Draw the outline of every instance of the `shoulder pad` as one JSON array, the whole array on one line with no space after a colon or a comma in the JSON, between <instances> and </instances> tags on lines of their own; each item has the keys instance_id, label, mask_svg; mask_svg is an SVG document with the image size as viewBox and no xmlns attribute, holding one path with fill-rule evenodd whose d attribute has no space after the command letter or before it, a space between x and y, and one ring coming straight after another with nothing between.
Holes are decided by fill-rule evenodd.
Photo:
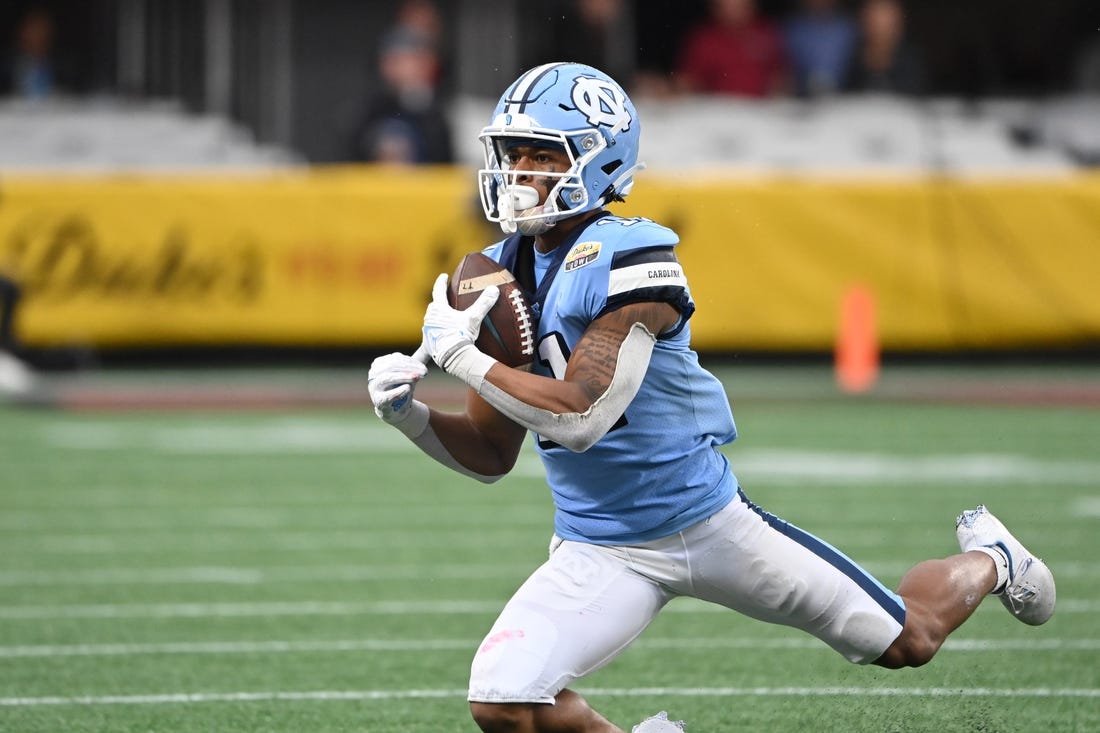
<instances>
[{"instance_id":1,"label":"shoulder pad","mask_svg":"<svg viewBox=\"0 0 1100 733\"><path fill-rule=\"evenodd\" d=\"M679 243L679 236L672 230L651 220L641 217L628 218L613 216L607 216L596 221L585 234L588 237L596 238L616 249L630 249L660 245L673 246Z\"/></svg>"}]
</instances>

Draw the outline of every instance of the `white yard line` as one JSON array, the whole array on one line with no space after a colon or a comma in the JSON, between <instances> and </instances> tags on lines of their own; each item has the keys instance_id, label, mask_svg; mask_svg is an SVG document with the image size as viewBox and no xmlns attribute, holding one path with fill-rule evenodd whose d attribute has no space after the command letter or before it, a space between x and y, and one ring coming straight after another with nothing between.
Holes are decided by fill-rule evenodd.
<instances>
[{"instance_id":1,"label":"white yard line","mask_svg":"<svg viewBox=\"0 0 1100 733\"><path fill-rule=\"evenodd\" d=\"M1074 502L1071 511L1071 515L1077 517L1083 517L1096 518L1100 517L1100 496L1081 497Z\"/></svg>"},{"instance_id":2,"label":"white yard line","mask_svg":"<svg viewBox=\"0 0 1100 733\"><path fill-rule=\"evenodd\" d=\"M400 600L344 602L340 601L308 601L221 603L143 603L121 604L31 605L0 606L0 620L31 620L65 618L195 618L380 615L417 614L431 615L448 614L497 614L503 605L504 599L467 600L404 601ZM722 607L693 599L681 598L666 607L663 613L734 613ZM1058 602L1058 614L1100 613L1100 600L1066 599ZM980 611L1001 611L993 603L984 605Z\"/></svg>"},{"instance_id":3,"label":"white yard line","mask_svg":"<svg viewBox=\"0 0 1100 733\"><path fill-rule=\"evenodd\" d=\"M414 452L416 447L388 427L367 421L286 418L262 425L228 425L213 423L150 426L124 425L106 421L58 422L41 429L43 442L65 450L106 451L133 451L157 454L212 455L271 454L349 454ZM1009 454L947 454L912 456L884 453L859 453L756 447L749 449L732 448L729 454L736 473L750 485L767 480L800 480L810 483L902 481L950 484L979 482L1044 483L1096 483L1100 472L1100 461L1054 461ZM516 471L519 475L542 477L543 469L532 453L526 451Z\"/></svg>"},{"instance_id":4,"label":"white yard line","mask_svg":"<svg viewBox=\"0 0 1100 733\"><path fill-rule=\"evenodd\" d=\"M0 586L147 585L205 584L228 585L255 585L265 583L308 583L340 581L462 579L471 580L524 577L535 567L531 565L440 564L431 565L272 566L268 567L208 566L161 568L104 567L81 570L15 571L0 571Z\"/></svg>"},{"instance_id":5,"label":"white yard line","mask_svg":"<svg viewBox=\"0 0 1100 733\"><path fill-rule=\"evenodd\" d=\"M0 707L18 707L42 705L101 705L124 704L177 704L223 702L378 700L444 698L465 696L466 690L438 690L373 690L351 691L315 691L297 692L287 691L216 693L177 693L153 695L128 695L64 697L29 697L0 698Z\"/></svg>"},{"instance_id":6,"label":"white yard line","mask_svg":"<svg viewBox=\"0 0 1100 733\"><path fill-rule=\"evenodd\" d=\"M908 456L893 454L755 448L738 453L732 451L730 457L736 474L751 485L758 477L796 479L810 483L852 482L857 483L892 481L944 484L1000 482L1021 483L1085 483L1097 485L1100 474L1100 463L1092 461L1051 461L1009 454L939 454Z\"/></svg>"},{"instance_id":7,"label":"white yard line","mask_svg":"<svg viewBox=\"0 0 1100 733\"><path fill-rule=\"evenodd\" d=\"M11 533L20 533L29 539L48 531L52 533L89 531L104 534L123 532L163 532L227 530L287 530L303 524L324 525L331 522L334 512L345 516L350 512L355 514L354 529L373 531L404 525L412 514L426 508L426 504L383 505L364 492L365 496L313 502L307 508L300 503L278 506L261 495L252 503L226 502L216 497L200 498L201 504L185 503L166 504L153 508L145 507L113 508L108 511L81 505L7 511L0 517L0 529L7 537L22 542L27 541L11 537ZM466 515L485 518L484 525L498 526L502 523L533 525L550 530L552 507L519 504L481 503L444 504L435 501L430 508L437 513L434 519L427 517L421 526L445 527L450 510L461 511ZM185 490L177 489L181 496Z\"/></svg>"},{"instance_id":8,"label":"white yard line","mask_svg":"<svg viewBox=\"0 0 1100 733\"><path fill-rule=\"evenodd\" d=\"M498 612L503 604L499 601L480 601L449 600L439 601L326 602L322 601L231 603L184 603L104 604L37 606L0 606L0 620L32 620L46 618L196 618L306 616L385 615L418 614L477 614Z\"/></svg>"},{"instance_id":9,"label":"white yard line","mask_svg":"<svg viewBox=\"0 0 1100 733\"><path fill-rule=\"evenodd\" d=\"M753 687L677 688L654 687L650 688L583 688L579 690L585 696L601 697L920 697L1053 698L1079 698L1094 699L1100 697L1100 689L1092 688L929 688L817 687ZM345 701L464 698L467 691L460 689L423 689L417 690L283 691L212 693L192 693L58 697L20 697L0 698L0 707L17 707L69 705L144 705L231 702Z\"/></svg>"},{"instance_id":10,"label":"white yard line","mask_svg":"<svg viewBox=\"0 0 1100 733\"><path fill-rule=\"evenodd\" d=\"M1000 488L1039 484L1087 484L1100 487L1100 462L1075 460L1069 461L1047 460L1011 454L980 453L911 455L757 447L741 449L734 447L727 451L734 473L747 486L796 481L808 486L817 485L895 483L918 483L950 488L971 484L996 484ZM524 453L513 474L532 478L544 476L544 471L536 456Z\"/></svg>"},{"instance_id":11,"label":"white yard line","mask_svg":"<svg viewBox=\"0 0 1100 733\"><path fill-rule=\"evenodd\" d=\"M206 554L233 551L314 552L321 550L391 550L399 548L441 548L484 547L485 532L466 529L436 529L426 533L412 531L408 528L317 530L243 531L239 528L215 532L196 526L170 532L150 530L137 535L117 531L79 534L35 534L30 539L6 535L0 538L0 553L12 556L66 555L77 554L87 555L193 553ZM535 536L544 547L551 533L549 511L546 525L528 529L510 526L506 529L493 529L494 535L503 547Z\"/></svg>"},{"instance_id":12,"label":"white yard line","mask_svg":"<svg viewBox=\"0 0 1100 733\"><path fill-rule=\"evenodd\" d=\"M339 550L391 550L403 548L458 550L464 548L484 548L488 528L466 529L437 528L427 532L392 527L354 530L318 528L314 530L245 531L239 528L211 532L209 528L194 526L169 532L152 530L136 533L109 531L98 533L40 533L19 537L11 533L0 536L0 554L11 557L90 555L158 555L186 553L205 556L237 551L294 553ZM549 541L551 510L547 509L547 522L529 526L507 522L492 529L490 539L502 548L532 543L541 548ZM850 553L861 548L870 548L864 554L870 554L885 545L897 546L899 542L909 542L904 537L899 539L887 525L879 528L849 529L830 538L839 546ZM1055 549L1078 550L1079 541L1075 534L1051 532L1041 539L1049 554ZM951 526L938 530L951 537Z\"/></svg>"},{"instance_id":13,"label":"white yard line","mask_svg":"<svg viewBox=\"0 0 1100 733\"><path fill-rule=\"evenodd\" d=\"M420 639L398 640L386 639L229 641L56 645L0 646L0 658L37 658L195 654L213 654L220 655L331 652L414 652L455 650L472 651L479 642L476 638L462 639ZM753 639L714 637L710 638L642 638L631 646L641 649L709 649L829 651L822 642L808 637L785 639ZM1027 640L1001 639L951 639L944 648L956 652L989 652L1012 651L1047 652L1089 651L1100 650L1100 639L1049 639Z\"/></svg>"},{"instance_id":14,"label":"white yard line","mask_svg":"<svg viewBox=\"0 0 1100 733\"><path fill-rule=\"evenodd\" d=\"M181 654L217 654L221 655L311 652L413 651L440 651L454 649L472 650L478 644L474 639L396 640L361 639L357 640L313 641L211 642L182 642L139 644L103 644L16 646L0 647L0 658L103 656L168 655Z\"/></svg>"},{"instance_id":15,"label":"white yard line","mask_svg":"<svg viewBox=\"0 0 1100 733\"><path fill-rule=\"evenodd\" d=\"M250 586L268 583L289 584L341 581L410 580L482 580L526 577L535 568L532 564L353 565L284 566L192 566L155 568L123 567L103 567L80 570L0 570L0 587L23 587L131 585L181 585L202 584L236 586ZM1060 563L1055 567L1059 578L1100 578L1100 565L1080 562ZM912 567L912 563L872 562L861 563L863 567L874 574L887 575L901 575Z\"/></svg>"},{"instance_id":16,"label":"white yard line","mask_svg":"<svg viewBox=\"0 0 1100 733\"><path fill-rule=\"evenodd\" d=\"M368 422L337 421L287 418L260 425L229 425L214 423L151 426L123 425L106 421L84 422L59 422L44 428L42 436L46 442L60 449L94 451L129 451L162 454L202 455L279 454L293 453L308 454L353 454L407 452L417 449L397 432Z\"/></svg>"},{"instance_id":17,"label":"white yard line","mask_svg":"<svg viewBox=\"0 0 1100 733\"><path fill-rule=\"evenodd\" d=\"M743 688L729 687L707 688L672 688L654 687L625 689L613 688L580 689L585 695L629 697L674 696L694 697L777 696L816 696L827 697L868 696L897 697L1026 697L1048 698L1055 697L1082 698L1100 698L1100 689L1094 688L889 688L855 687L759 687Z\"/></svg>"}]
</instances>

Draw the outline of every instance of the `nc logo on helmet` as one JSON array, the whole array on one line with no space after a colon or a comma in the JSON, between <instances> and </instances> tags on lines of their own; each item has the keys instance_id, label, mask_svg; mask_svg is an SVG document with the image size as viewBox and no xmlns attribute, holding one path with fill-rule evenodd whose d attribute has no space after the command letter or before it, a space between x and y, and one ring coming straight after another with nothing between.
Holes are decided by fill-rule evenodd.
<instances>
[{"instance_id":1,"label":"nc logo on helmet","mask_svg":"<svg viewBox=\"0 0 1100 733\"><path fill-rule=\"evenodd\" d=\"M578 111L584 114L593 126L603 125L611 128L612 135L629 129L632 119L626 108L627 99L622 91L613 85L594 77L581 76L576 78L572 91L572 100Z\"/></svg>"}]
</instances>

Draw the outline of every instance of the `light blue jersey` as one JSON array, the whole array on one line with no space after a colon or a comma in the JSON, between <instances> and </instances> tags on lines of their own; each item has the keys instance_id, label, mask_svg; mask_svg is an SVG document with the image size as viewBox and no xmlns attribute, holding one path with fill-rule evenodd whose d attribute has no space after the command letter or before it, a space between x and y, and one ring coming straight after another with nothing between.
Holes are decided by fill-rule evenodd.
<instances>
[{"instance_id":1,"label":"light blue jersey","mask_svg":"<svg viewBox=\"0 0 1100 733\"><path fill-rule=\"evenodd\" d=\"M537 450L544 464L556 507L555 531L561 538L600 544L631 544L668 536L705 519L733 499L737 486L728 461L717 448L736 439L736 428L724 389L716 378L700 366L696 353L690 347L689 319L694 309L687 283L673 250L679 239L674 232L647 219L625 219L605 213L579 229L535 268L532 239L515 235L486 249L485 253L510 269L527 288L534 288L536 272L547 266L531 296L538 315L538 355L533 372L561 379L570 354L590 324L604 314L634 302L669 302L682 314L678 327L658 337L646 375L634 400L608 433L587 451L578 454L536 435Z\"/></svg>"}]
</instances>

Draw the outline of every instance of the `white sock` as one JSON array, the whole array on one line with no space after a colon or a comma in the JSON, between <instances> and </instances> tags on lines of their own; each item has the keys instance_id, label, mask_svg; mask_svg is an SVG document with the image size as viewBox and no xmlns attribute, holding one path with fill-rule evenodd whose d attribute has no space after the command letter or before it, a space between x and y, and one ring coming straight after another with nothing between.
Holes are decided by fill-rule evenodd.
<instances>
[{"instance_id":1,"label":"white sock","mask_svg":"<svg viewBox=\"0 0 1100 733\"><path fill-rule=\"evenodd\" d=\"M999 545L991 545L989 546L980 546L971 548L971 551L977 551L985 553L992 558L995 564L997 575L997 579L991 594L1001 594L1005 589L1009 580L1009 560L1006 552Z\"/></svg>"}]
</instances>

